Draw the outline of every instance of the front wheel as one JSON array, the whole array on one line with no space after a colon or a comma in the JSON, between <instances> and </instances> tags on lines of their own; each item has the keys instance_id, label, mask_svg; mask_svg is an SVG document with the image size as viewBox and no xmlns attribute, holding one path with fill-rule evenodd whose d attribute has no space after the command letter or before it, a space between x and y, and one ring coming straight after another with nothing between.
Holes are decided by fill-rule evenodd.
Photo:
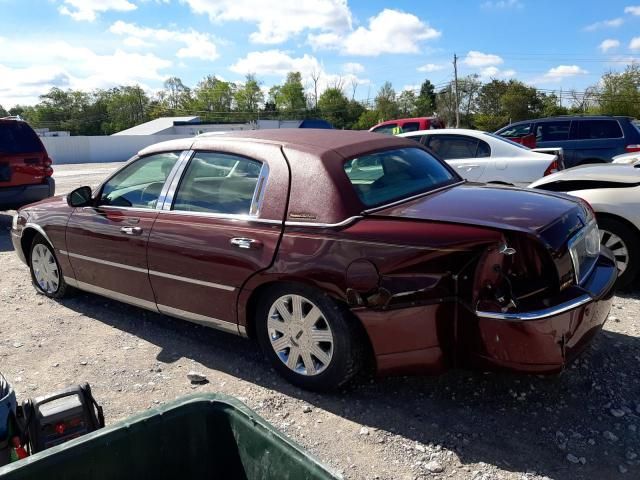
<instances>
[{"instance_id":1,"label":"front wheel","mask_svg":"<svg viewBox=\"0 0 640 480\"><path fill-rule=\"evenodd\" d=\"M600 234L601 244L611 250L615 258L616 264L618 268L618 279L616 283L616 287L623 288L629 285L635 278L638 272L640 257L640 236L627 225L618 220L606 217L598 219L598 223Z\"/></svg>"},{"instance_id":2,"label":"front wheel","mask_svg":"<svg viewBox=\"0 0 640 480\"><path fill-rule=\"evenodd\" d=\"M256 332L261 348L276 370L290 382L300 387L318 391L335 389L348 382L362 368L364 349L354 319L350 318L348 311L326 295L306 287L291 285L284 285L270 289L261 300L257 311Z\"/></svg>"},{"instance_id":3,"label":"front wheel","mask_svg":"<svg viewBox=\"0 0 640 480\"><path fill-rule=\"evenodd\" d=\"M32 242L29 259L29 263L31 274L33 284L37 291L51 298L61 298L68 294L71 288L66 284L53 249L45 239L41 235L37 235Z\"/></svg>"}]
</instances>

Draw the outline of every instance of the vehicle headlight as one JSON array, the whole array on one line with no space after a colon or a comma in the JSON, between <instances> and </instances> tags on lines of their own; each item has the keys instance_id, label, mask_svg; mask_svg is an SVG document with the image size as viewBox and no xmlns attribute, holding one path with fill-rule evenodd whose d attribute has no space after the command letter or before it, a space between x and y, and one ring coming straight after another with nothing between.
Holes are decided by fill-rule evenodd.
<instances>
[{"instance_id":1,"label":"vehicle headlight","mask_svg":"<svg viewBox=\"0 0 640 480\"><path fill-rule=\"evenodd\" d=\"M19 214L17 213L15 214L14 215L12 221L12 228L13 230L17 230L18 226L18 222Z\"/></svg>"},{"instance_id":2,"label":"vehicle headlight","mask_svg":"<svg viewBox=\"0 0 640 480\"><path fill-rule=\"evenodd\" d=\"M591 221L588 225L581 229L574 237L570 239L568 246L572 261L574 270L576 283L581 284L590 273L596 262L600 252L600 238L598 226L595 221Z\"/></svg>"}]
</instances>

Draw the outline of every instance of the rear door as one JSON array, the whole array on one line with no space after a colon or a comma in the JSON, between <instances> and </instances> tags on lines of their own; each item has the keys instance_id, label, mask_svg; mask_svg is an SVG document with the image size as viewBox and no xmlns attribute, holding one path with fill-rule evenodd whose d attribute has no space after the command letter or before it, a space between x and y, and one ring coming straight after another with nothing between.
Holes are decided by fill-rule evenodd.
<instances>
[{"instance_id":1,"label":"rear door","mask_svg":"<svg viewBox=\"0 0 640 480\"><path fill-rule=\"evenodd\" d=\"M146 250L151 228L158 214L156 207L167 179L177 166L180 152L167 152L140 158L127 165L108 180L97 194L95 206L75 209L69 220L66 233L67 254L80 288L147 308L155 309L155 301L148 276Z\"/></svg>"},{"instance_id":2,"label":"rear door","mask_svg":"<svg viewBox=\"0 0 640 480\"><path fill-rule=\"evenodd\" d=\"M38 136L26 122L13 120L0 121L0 186L17 186L43 183L45 176L45 170L50 164L45 150Z\"/></svg>"},{"instance_id":3,"label":"rear door","mask_svg":"<svg viewBox=\"0 0 640 480\"><path fill-rule=\"evenodd\" d=\"M450 165L463 177L471 181L482 181L483 176L488 165L492 169L491 154L491 149L487 143L476 138L464 135L445 135L426 135L425 145L443 159Z\"/></svg>"},{"instance_id":4,"label":"rear door","mask_svg":"<svg viewBox=\"0 0 640 480\"><path fill-rule=\"evenodd\" d=\"M253 151L251 156L240 152L218 151L196 151L185 167L174 194L168 198L154 225L150 236L148 254L150 279L160 312L199 323L238 333L236 306L238 295L243 285L254 273L271 266L282 231L288 188L288 171L285 160L278 146L266 145L259 152Z\"/></svg>"},{"instance_id":5,"label":"rear door","mask_svg":"<svg viewBox=\"0 0 640 480\"><path fill-rule=\"evenodd\" d=\"M622 129L618 121L614 119L586 119L573 121L576 125L574 137L579 146L579 150L575 150L574 160L574 164L585 162L592 163L595 161L611 161L612 157L623 151L626 145Z\"/></svg>"}]
</instances>

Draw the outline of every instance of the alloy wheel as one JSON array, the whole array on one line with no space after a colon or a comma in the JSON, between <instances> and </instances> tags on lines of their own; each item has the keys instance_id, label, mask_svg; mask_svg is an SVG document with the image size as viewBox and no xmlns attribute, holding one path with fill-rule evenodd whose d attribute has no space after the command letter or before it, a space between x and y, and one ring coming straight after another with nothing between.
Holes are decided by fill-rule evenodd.
<instances>
[{"instance_id":1,"label":"alloy wheel","mask_svg":"<svg viewBox=\"0 0 640 480\"><path fill-rule=\"evenodd\" d=\"M40 289L47 294L53 294L58 290L60 282L60 275L57 263L53 254L49 248L43 244L39 243L32 249L31 262L35 279Z\"/></svg>"},{"instance_id":2,"label":"alloy wheel","mask_svg":"<svg viewBox=\"0 0 640 480\"><path fill-rule=\"evenodd\" d=\"M627 246L621 237L612 232L600 229L600 241L602 245L610 249L614 255L619 272L619 277L623 274L627 268L629 263L629 254Z\"/></svg>"},{"instance_id":3,"label":"alloy wheel","mask_svg":"<svg viewBox=\"0 0 640 480\"><path fill-rule=\"evenodd\" d=\"M278 298L270 308L267 325L271 346L280 360L284 364L291 370L301 375L312 376L322 373L329 365L333 357L334 339L332 331L322 311L310 300L300 295L290 294Z\"/></svg>"}]
</instances>

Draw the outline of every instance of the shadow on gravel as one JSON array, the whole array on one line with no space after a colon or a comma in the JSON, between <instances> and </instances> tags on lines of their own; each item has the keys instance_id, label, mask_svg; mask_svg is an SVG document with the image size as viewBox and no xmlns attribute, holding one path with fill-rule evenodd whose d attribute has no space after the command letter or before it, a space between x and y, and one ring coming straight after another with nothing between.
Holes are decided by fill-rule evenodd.
<instances>
[{"instance_id":1,"label":"shadow on gravel","mask_svg":"<svg viewBox=\"0 0 640 480\"><path fill-rule=\"evenodd\" d=\"M62 302L69 308L139 337L160 347L159 362L172 363L184 357L214 369L299 399L357 423L368 426L373 432L362 441L384 443L398 440L391 434L398 434L412 441L441 446L454 450L464 465L482 462L516 472L534 472L556 479L607 479L619 476L618 465L623 464L629 469L628 478L638 473L638 458L625 464L627 452L640 452L640 338L603 331L591 347L566 371L555 377L520 376L498 373L454 371L439 377L404 377L362 382L339 393L321 395L300 390L283 381L266 363L254 342L124 305L89 294L81 294ZM429 453L422 454L410 447L406 454L427 461ZM575 455L576 465L567 460L568 454ZM587 463L579 463L582 456Z\"/></svg>"},{"instance_id":2,"label":"shadow on gravel","mask_svg":"<svg viewBox=\"0 0 640 480\"><path fill-rule=\"evenodd\" d=\"M13 246L11 242L11 238L10 231L12 223L13 216L13 212L10 213L6 212L0 212L0 252L13 251Z\"/></svg>"}]
</instances>

